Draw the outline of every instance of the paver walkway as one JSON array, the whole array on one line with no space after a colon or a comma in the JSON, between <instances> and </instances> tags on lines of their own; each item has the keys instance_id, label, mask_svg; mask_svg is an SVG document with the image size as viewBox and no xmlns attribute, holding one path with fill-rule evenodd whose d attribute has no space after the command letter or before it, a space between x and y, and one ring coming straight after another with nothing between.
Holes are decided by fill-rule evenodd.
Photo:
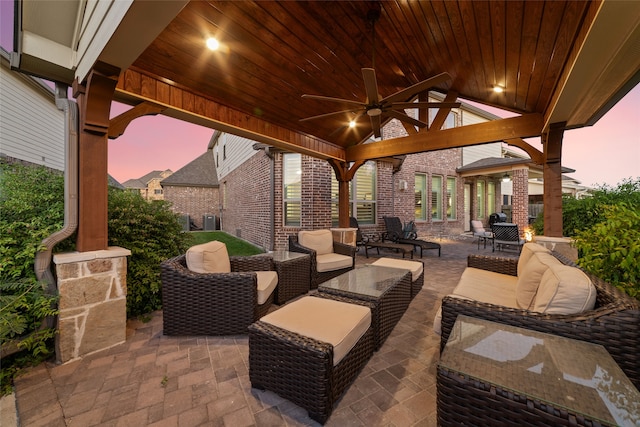
<instances>
[{"instance_id":1,"label":"paver walkway","mask_svg":"<svg viewBox=\"0 0 640 427\"><path fill-rule=\"evenodd\" d=\"M20 426L234 426L288 426L317 425L304 410L271 392L251 389L248 373L248 336L220 337L170 337L162 335L162 312L155 312L147 323L132 320L128 324L126 343L64 365L42 364L16 380L16 399ZM491 254L491 248L478 250L472 239L442 240L442 257L425 252L425 284L381 349L376 352L336 406L326 426L436 426L435 370L439 355L440 337L432 332L432 322L441 298L454 288L466 264L466 258L469 253ZM372 263L378 256L367 259L360 253L357 258L357 264ZM386 253L381 256L400 256Z\"/></svg>"}]
</instances>

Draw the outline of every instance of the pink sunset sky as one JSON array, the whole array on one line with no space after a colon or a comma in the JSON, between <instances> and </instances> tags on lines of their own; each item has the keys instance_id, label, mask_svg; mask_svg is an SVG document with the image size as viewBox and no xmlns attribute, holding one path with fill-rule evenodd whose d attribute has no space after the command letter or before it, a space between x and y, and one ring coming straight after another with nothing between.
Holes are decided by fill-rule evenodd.
<instances>
[{"instance_id":1,"label":"pink sunset sky","mask_svg":"<svg viewBox=\"0 0 640 427\"><path fill-rule=\"evenodd\" d=\"M563 142L563 166L577 170L570 176L591 187L598 184L615 185L626 178L640 177L640 84L632 90L592 127L570 130L565 132ZM109 141L108 172L120 182L140 177L152 171L169 169L176 171L206 151L213 130L159 115L139 118L132 122L120 138ZM13 1L0 0L0 20L1 36L0 43L7 51L12 51ZM112 104L111 116L116 116L130 107L119 104Z\"/></svg>"}]
</instances>

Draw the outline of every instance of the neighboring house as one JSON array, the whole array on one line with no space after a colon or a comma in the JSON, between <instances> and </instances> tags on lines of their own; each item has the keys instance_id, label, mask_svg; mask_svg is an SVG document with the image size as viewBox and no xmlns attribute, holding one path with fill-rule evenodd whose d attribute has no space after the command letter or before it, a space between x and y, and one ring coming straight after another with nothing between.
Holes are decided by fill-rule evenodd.
<instances>
[{"instance_id":1,"label":"neighboring house","mask_svg":"<svg viewBox=\"0 0 640 427\"><path fill-rule=\"evenodd\" d=\"M213 216L213 229L215 229L219 218L219 209L220 201L218 180L213 151L210 147L206 152L171 175L160 182L164 192L164 199L171 203L171 209L175 212L182 215L188 215L190 220L196 227L210 229L210 224L205 224L204 216ZM212 143L220 134L217 130L212 138Z\"/></svg>"},{"instance_id":2,"label":"neighboring house","mask_svg":"<svg viewBox=\"0 0 640 427\"><path fill-rule=\"evenodd\" d=\"M222 229L267 249L286 249L288 236L302 229L337 227L338 183L328 162L296 153L287 152L229 134L223 134L214 142L213 149L220 186L221 208L220 213ZM371 161L360 167L351 183L350 214L356 217L365 232L384 230L383 216L399 216L403 222L414 220L421 236L436 237L460 234L469 229L470 219L480 218L487 219L491 213L501 210L500 182L505 169L463 177L457 172L467 158L469 162L495 152L499 157L501 150L501 143L480 146L450 149ZM442 128L447 128L493 120L495 116L464 103L461 108L452 110ZM407 133L398 121L392 121L383 128L383 139L396 138Z\"/></svg>"},{"instance_id":3,"label":"neighboring house","mask_svg":"<svg viewBox=\"0 0 640 427\"><path fill-rule=\"evenodd\" d=\"M128 191L137 191L147 200L164 200L163 188L160 183L162 180L172 175L172 171L168 169L163 171L156 170L146 174L140 178L127 180L122 184Z\"/></svg>"}]
</instances>

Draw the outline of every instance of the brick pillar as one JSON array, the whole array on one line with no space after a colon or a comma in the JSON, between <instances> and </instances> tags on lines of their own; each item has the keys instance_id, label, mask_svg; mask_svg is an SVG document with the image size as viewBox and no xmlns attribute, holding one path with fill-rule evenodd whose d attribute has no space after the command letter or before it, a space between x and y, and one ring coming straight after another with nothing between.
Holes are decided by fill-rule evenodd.
<instances>
[{"instance_id":1,"label":"brick pillar","mask_svg":"<svg viewBox=\"0 0 640 427\"><path fill-rule=\"evenodd\" d=\"M512 196L512 222L517 224L522 237L524 231L528 226L528 171L527 167L522 169L514 169L512 172L512 183L513 187Z\"/></svg>"},{"instance_id":2,"label":"brick pillar","mask_svg":"<svg viewBox=\"0 0 640 427\"><path fill-rule=\"evenodd\" d=\"M124 342L126 338L126 292L127 256L132 255L129 250L117 247L110 247L106 250L57 254L53 256L58 280L59 300L58 332L56 338L56 355L59 362L64 363Z\"/></svg>"}]
</instances>

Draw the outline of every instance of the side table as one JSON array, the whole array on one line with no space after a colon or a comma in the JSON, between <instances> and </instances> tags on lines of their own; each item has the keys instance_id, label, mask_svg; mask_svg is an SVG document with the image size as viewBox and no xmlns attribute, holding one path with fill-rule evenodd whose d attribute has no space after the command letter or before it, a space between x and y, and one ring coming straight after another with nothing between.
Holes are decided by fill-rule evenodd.
<instances>
[{"instance_id":1,"label":"side table","mask_svg":"<svg viewBox=\"0 0 640 427\"><path fill-rule=\"evenodd\" d=\"M310 255L301 253L285 251L275 251L270 253L273 260L275 270L278 275L278 284L274 293L274 303L280 305L298 296L309 292L311 275L310 268Z\"/></svg>"},{"instance_id":2,"label":"side table","mask_svg":"<svg viewBox=\"0 0 640 427\"><path fill-rule=\"evenodd\" d=\"M440 359L437 370L438 426L468 425L595 426L640 426L640 394L603 346L590 343L460 315L457 319Z\"/></svg>"}]
</instances>

